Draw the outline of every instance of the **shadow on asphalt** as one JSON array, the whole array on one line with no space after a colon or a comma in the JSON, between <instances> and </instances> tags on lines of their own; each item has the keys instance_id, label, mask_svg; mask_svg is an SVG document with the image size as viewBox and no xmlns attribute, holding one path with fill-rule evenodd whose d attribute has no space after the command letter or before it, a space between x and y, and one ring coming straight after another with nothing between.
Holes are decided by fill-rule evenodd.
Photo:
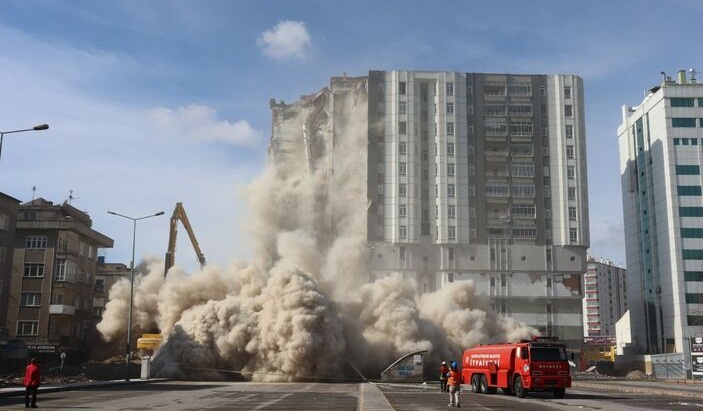
<instances>
[{"instance_id":1,"label":"shadow on asphalt","mask_svg":"<svg viewBox=\"0 0 703 411\"><path fill-rule=\"evenodd\" d=\"M226 384L195 384L193 385L162 383L156 384L140 384L136 385L114 386L102 388L100 387L89 388L93 390L109 389L111 391L180 391L203 390L219 388L227 386Z\"/></svg>"},{"instance_id":2,"label":"shadow on asphalt","mask_svg":"<svg viewBox=\"0 0 703 411\"><path fill-rule=\"evenodd\" d=\"M602 400L607 399L611 400L614 399L619 400L631 398L631 396L617 395L616 393L600 394L571 393L567 390L566 394L563 400L578 399L585 400ZM549 392L529 392L526 398L533 398L548 399L556 401L562 400L555 398L553 394Z\"/></svg>"}]
</instances>

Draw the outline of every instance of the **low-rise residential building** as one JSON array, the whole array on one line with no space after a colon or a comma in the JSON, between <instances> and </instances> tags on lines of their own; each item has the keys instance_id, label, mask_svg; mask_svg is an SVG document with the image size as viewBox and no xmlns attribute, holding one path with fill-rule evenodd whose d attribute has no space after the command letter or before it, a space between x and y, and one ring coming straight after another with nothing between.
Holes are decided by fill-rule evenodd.
<instances>
[{"instance_id":1,"label":"low-rise residential building","mask_svg":"<svg viewBox=\"0 0 703 411\"><path fill-rule=\"evenodd\" d=\"M42 198L19 205L10 291L10 304L8 308L9 337L24 341L31 356L54 355L60 350L75 358L88 355L87 342L94 338L95 324L99 319L94 314L92 305L94 292L98 249L113 247L112 239L92 229L92 221L88 214L77 209L66 203L56 205Z\"/></svg>"},{"instance_id":2,"label":"low-rise residential building","mask_svg":"<svg viewBox=\"0 0 703 411\"><path fill-rule=\"evenodd\" d=\"M9 302L9 287L11 275L14 242L17 212L20 201L3 193L0 193L0 339L7 339L9 333L7 325L7 309Z\"/></svg>"}]
</instances>

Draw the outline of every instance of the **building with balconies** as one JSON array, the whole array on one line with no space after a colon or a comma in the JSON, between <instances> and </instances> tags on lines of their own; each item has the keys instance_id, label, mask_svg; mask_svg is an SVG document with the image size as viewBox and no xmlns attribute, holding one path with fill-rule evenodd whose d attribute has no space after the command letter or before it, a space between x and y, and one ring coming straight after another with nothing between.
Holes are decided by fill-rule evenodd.
<instances>
[{"instance_id":1,"label":"building with balconies","mask_svg":"<svg viewBox=\"0 0 703 411\"><path fill-rule=\"evenodd\" d=\"M584 337L614 337L616 333L615 325L627 310L627 270L621 266L615 266L611 261L604 259L597 260L589 256L587 262L587 270L584 275L584 297L583 302L584 324Z\"/></svg>"},{"instance_id":2,"label":"building with balconies","mask_svg":"<svg viewBox=\"0 0 703 411\"><path fill-rule=\"evenodd\" d=\"M92 221L87 213L81 211L66 203L57 205L40 198L19 206L17 217L12 274L10 285L10 302L8 310L9 337L24 341L30 355L54 354L58 351L71 352L73 357L88 355L88 342L95 337L95 325L99 319L93 313L93 300L98 249L113 247L113 240L92 229Z\"/></svg>"},{"instance_id":3,"label":"building with balconies","mask_svg":"<svg viewBox=\"0 0 703 411\"><path fill-rule=\"evenodd\" d=\"M348 125L366 127L364 148L359 154L359 164L365 164L365 187L366 235L372 251L371 278L397 273L416 281L421 292L431 292L455 281L474 280L478 290L491 297L495 310L539 329L545 335L561 337L576 351L582 345L582 282L589 236L583 81L576 75L530 75L473 73L446 71L370 71L366 77L333 77L329 87L290 104L272 102L273 121L270 151L275 161L288 164L297 159L307 159L307 167L314 167L318 150L327 150L353 134ZM367 105L364 114L352 119L345 101ZM334 172L334 159L328 164Z\"/></svg>"}]
</instances>

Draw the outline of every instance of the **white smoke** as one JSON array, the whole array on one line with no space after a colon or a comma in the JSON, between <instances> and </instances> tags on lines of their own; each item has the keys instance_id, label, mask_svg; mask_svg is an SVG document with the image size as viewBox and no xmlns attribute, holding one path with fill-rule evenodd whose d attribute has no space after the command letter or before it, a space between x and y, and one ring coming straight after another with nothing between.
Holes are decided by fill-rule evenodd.
<instances>
[{"instance_id":1,"label":"white smoke","mask_svg":"<svg viewBox=\"0 0 703 411\"><path fill-rule=\"evenodd\" d=\"M416 282L394 274L369 282L369 249L366 242L366 160L367 132L365 83L358 83L357 88L345 93L335 93L334 106L335 118L333 139L325 128L307 129L308 151L301 138L292 139L289 156L271 163L243 192L250 205L249 228L256 257L247 263L237 261L224 269L211 266L190 275L174 266L164 282L163 263L151 259L135 280L134 315L135 335L158 328L166 340L155 360L152 370L159 376L196 379L225 378L226 373L238 373L257 380L288 381L310 378L338 378L345 372L348 360L373 377L403 354L416 350L429 350L429 363L449 358L459 358L462 349L483 342L523 339L535 335L535 330L492 312L487 296L478 295L472 281L456 282L435 292L419 295ZM125 338L129 281L120 281L110 291L110 300L98 329L106 340ZM311 110L304 106L287 124L301 131ZM325 90L314 97L325 101L318 107L328 107ZM318 119L326 113L315 112Z\"/></svg>"}]
</instances>

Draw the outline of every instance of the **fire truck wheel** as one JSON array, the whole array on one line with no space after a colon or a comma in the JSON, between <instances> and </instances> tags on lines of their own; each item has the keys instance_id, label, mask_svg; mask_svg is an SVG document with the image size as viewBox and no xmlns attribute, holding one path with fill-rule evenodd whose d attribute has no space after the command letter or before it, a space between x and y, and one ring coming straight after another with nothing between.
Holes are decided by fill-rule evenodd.
<instances>
[{"instance_id":1,"label":"fire truck wheel","mask_svg":"<svg viewBox=\"0 0 703 411\"><path fill-rule=\"evenodd\" d=\"M520 376L516 376L514 380L513 385L513 390L516 396L520 398L524 398L526 394L526 390L524 388L522 380Z\"/></svg>"},{"instance_id":2,"label":"fire truck wheel","mask_svg":"<svg viewBox=\"0 0 703 411\"><path fill-rule=\"evenodd\" d=\"M487 394L489 393L489 389L487 384L487 380L485 376L486 375L481 375L480 380L480 389L482 393Z\"/></svg>"},{"instance_id":3,"label":"fire truck wheel","mask_svg":"<svg viewBox=\"0 0 703 411\"><path fill-rule=\"evenodd\" d=\"M479 384L478 375L473 375L471 379L471 392L474 393L480 393L480 388Z\"/></svg>"},{"instance_id":4,"label":"fire truck wheel","mask_svg":"<svg viewBox=\"0 0 703 411\"><path fill-rule=\"evenodd\" d=\"M554 397L558 399L564 398L565 394L565 388L558 388L554 390Z\"/></svg>"}]
</instances>

